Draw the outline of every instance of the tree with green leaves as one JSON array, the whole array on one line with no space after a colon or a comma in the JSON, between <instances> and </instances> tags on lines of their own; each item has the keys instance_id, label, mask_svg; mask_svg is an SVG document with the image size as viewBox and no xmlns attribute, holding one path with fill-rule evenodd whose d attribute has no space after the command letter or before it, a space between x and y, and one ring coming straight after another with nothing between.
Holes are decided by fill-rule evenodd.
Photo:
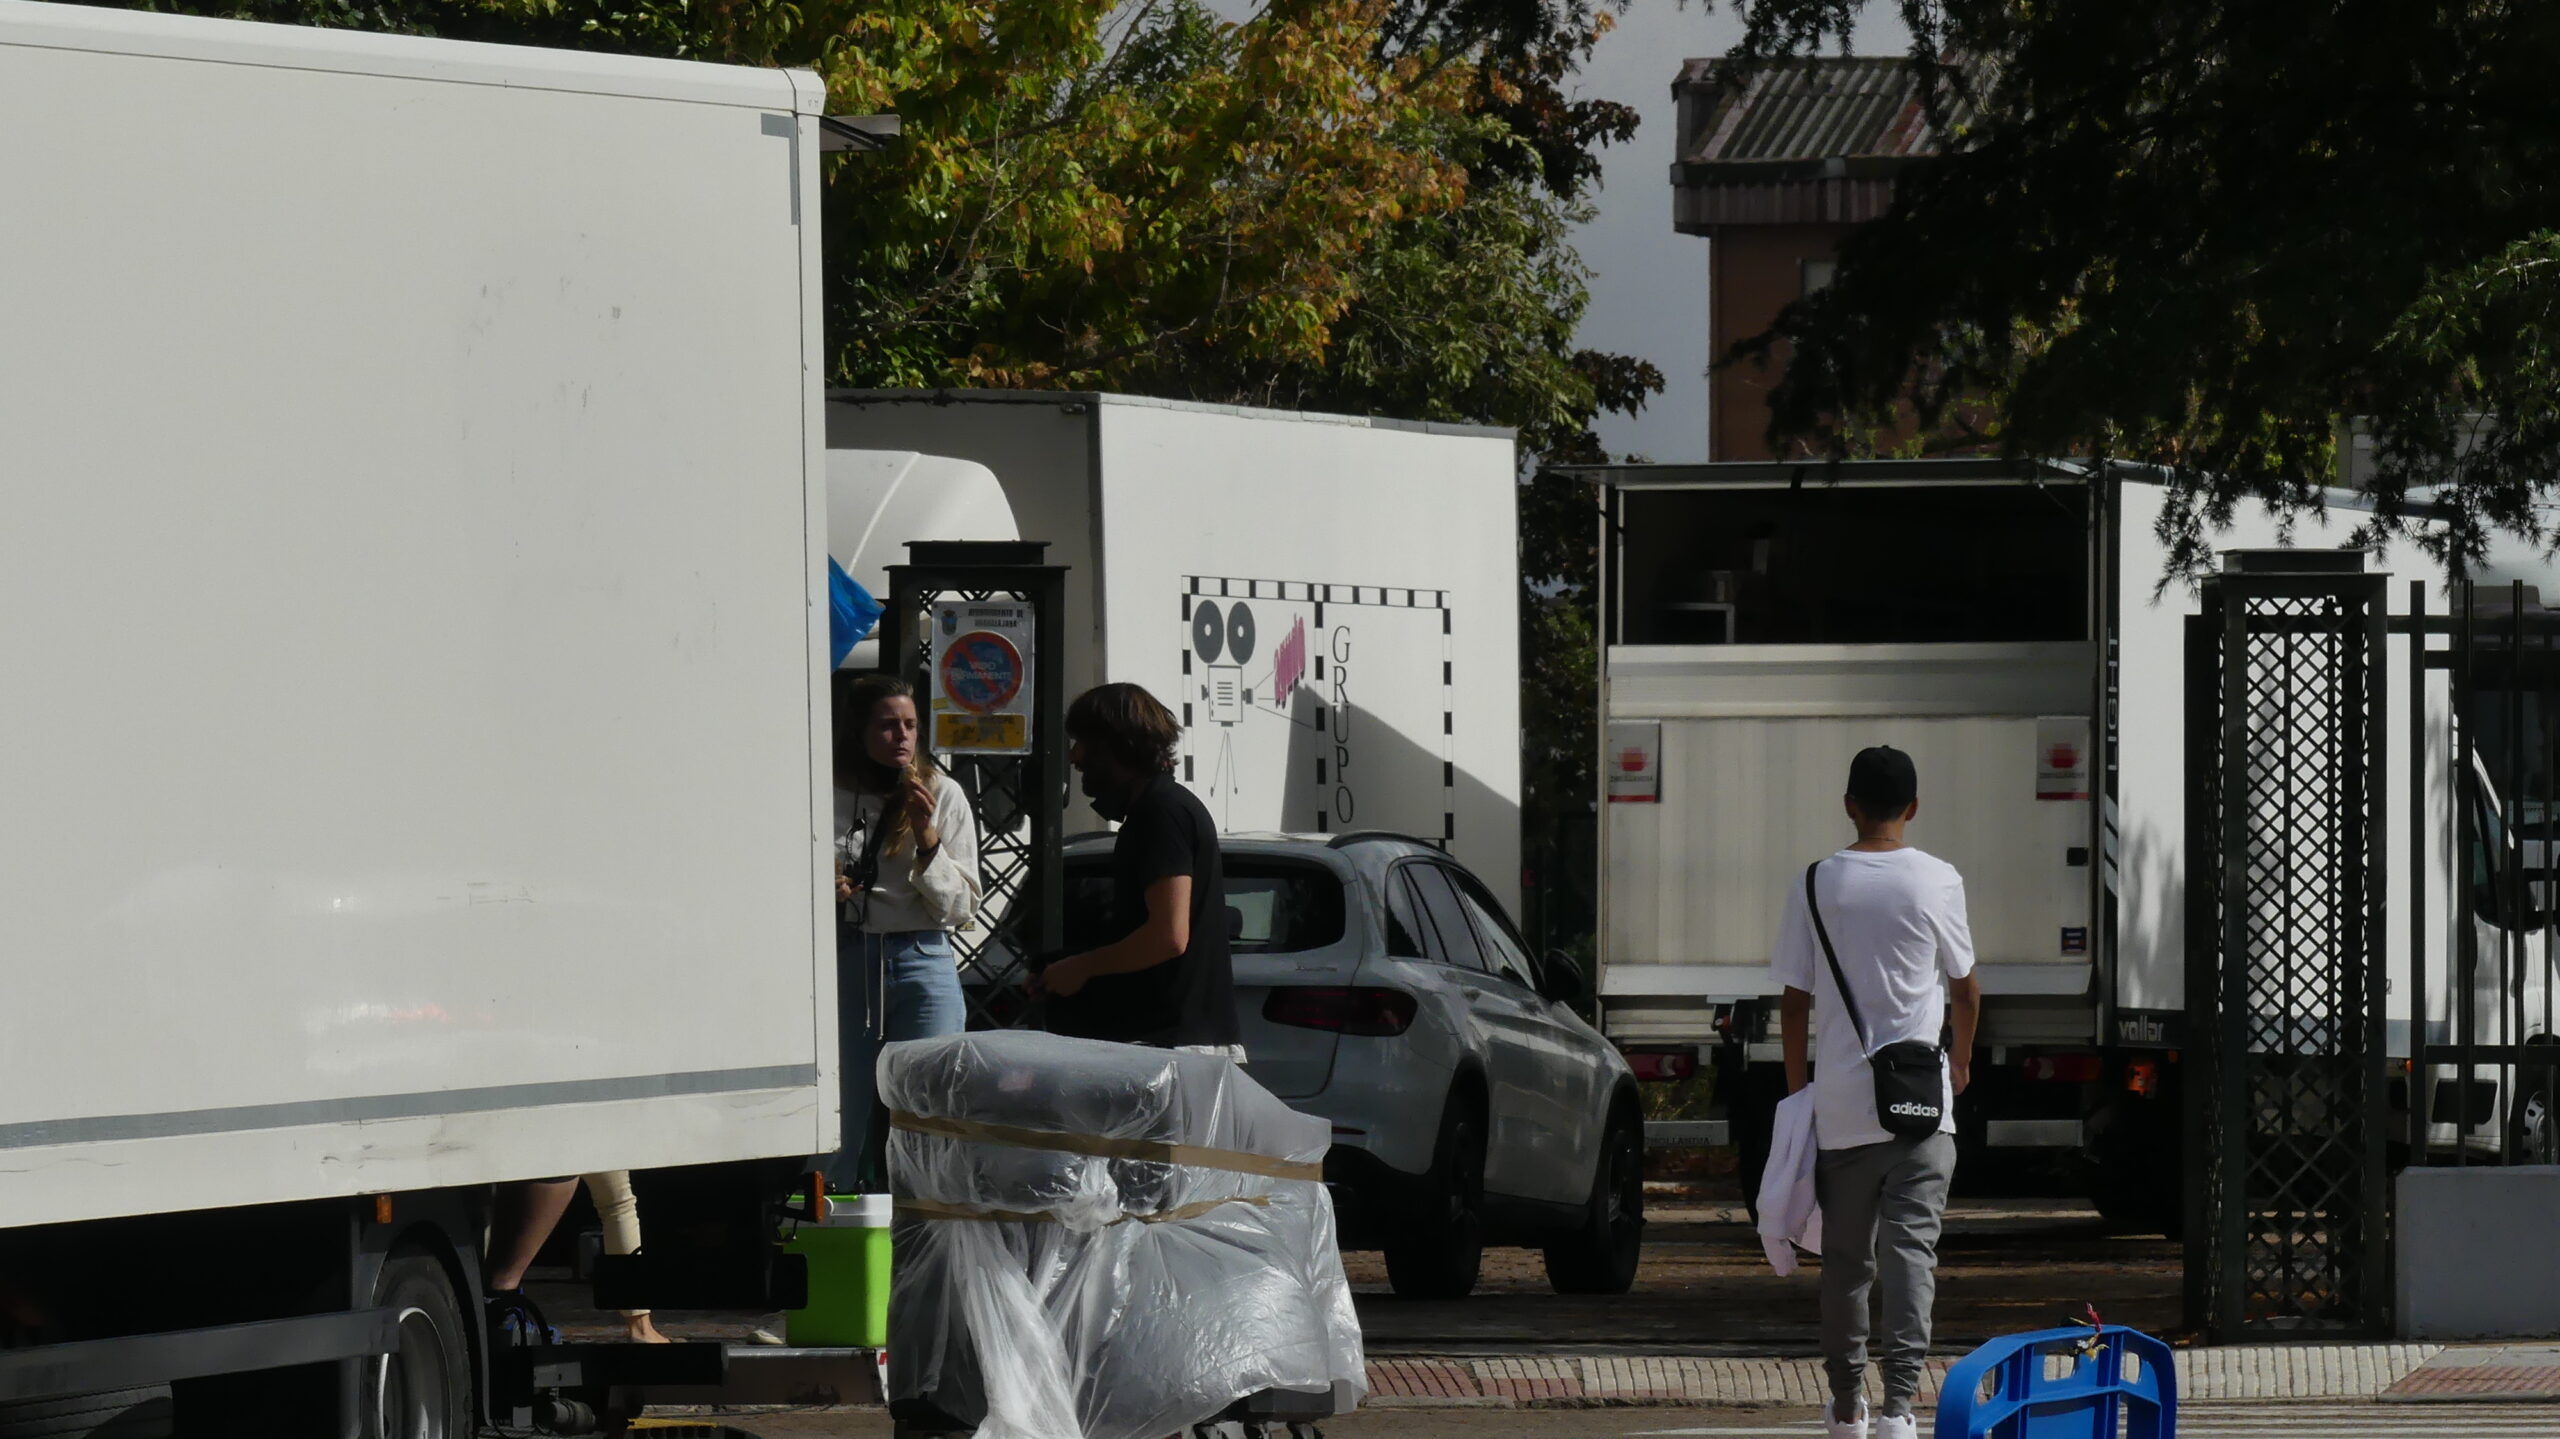
<instances>
[{"instance_id":1,"label":"tree with green leaves","mask_svg":"<svg viewBox=\"0 0 2560 1439\"><path fill-rule=\"evenodd\" d=\"M1403 0L1379 43L1391 52L1422 52L1471 69L1472 132L1446 148L1469 167L1465 205L1406 227L1405 243L1381 248L1345 330L1344 354L1325 404L1501 423L1519 428L1527 464L1520 494L1523 845L1532 879L1524 922L1541 942L1591 956L1596 912L1598 577L1599 510L1591 483L1553 473L1548 464L1606 459L1591 426L1600 413L1634 413L1663 388L1662 374L1645 359L1579 348L1573 335L1586 303L1585 272L1569 245L1570 227L1592 215L1602 147L1632 139L1638 117L1625 105L1571 94L1571 82L1624 3L1620 0Z\"/></svg>"},{"instance_id":2,"label":"tree with green leaves","mask_svg":"<svg viewBox=\"0 0 2560 1439\"><path fill-rule=\"evenodd\" d=\"M1464 202L1465 169L1434 147L1467 105L1465 77L1422 56L1383 54L1375 44L1388 0L1274 0L1245 25L1222 22L1190 0L794 0L179 0L167 7L252 18L815 70L836 113L899 113L903 140L884 152L831 159L827 176L827 300L836 381L853 385L1075 387L1185 396L1235 372L1323 366L1338 321L1358 296L1358 261L1396 225Z\"/></svg>"},{"instance_id":3,"label":"tree with green leaves","mask_svg":"<svg viewBox=\"0 0 2560 1439\"><path fill-rule=\"evenodd\" d=\"M2476 558L2493 528L2551 540L2534 506L2560 471L2560 124L2549 85L2560 58L2560 9L2526 0L2407 5L2345 0L1896 0L1946 153L1900 178L1891 212L1846 241L1836 283L1796 304L1726 363L1786 362L1772 395L1773 438L1847 456L1905 405L1942 441L2023 455L2088 454L2158 467L2170 481L2179 562L2199 559L2204 533L2249 499L2299 511L2337 481L2341 428L2360 421L2375 434L2374 524L2398 531L2421 506L2436 519L2420 536L2458 561ZM1777 64L1846 38L1865 0L1737 0L1748 23L1742 58Z\"/></svg>"}]
</instances>

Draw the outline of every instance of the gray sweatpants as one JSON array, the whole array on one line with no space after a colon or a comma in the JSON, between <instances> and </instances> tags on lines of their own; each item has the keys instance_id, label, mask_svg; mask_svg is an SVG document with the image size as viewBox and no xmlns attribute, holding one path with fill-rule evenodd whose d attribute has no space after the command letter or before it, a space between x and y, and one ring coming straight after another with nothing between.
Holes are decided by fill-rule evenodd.
<instances>
[{"instance_id":1,"label":"gray sweatpants","mask_svg":"<svg viewBox=\"0 0 2560 1439\"><path fill-rule=\"evenodd\" d=\"M1930 1343L1937 1243L1955 1160L1954 1137L1942 1134L1819 1152L1815 1187L1822 1215L1821 1336L1826 1370L1835 1401L1853 1401L1862 1391L1868 1355L1870 1291L1881 1278L1883 1332L1877 1345L1884 1386L1883 1415L1912 1415Z\"/></svg>"}]
</instances>

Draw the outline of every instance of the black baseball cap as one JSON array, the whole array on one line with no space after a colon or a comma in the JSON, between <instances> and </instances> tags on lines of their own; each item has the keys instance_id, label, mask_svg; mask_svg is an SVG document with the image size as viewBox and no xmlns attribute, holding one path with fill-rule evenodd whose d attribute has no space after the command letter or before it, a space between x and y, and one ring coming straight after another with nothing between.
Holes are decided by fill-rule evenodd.
<instances>
[{"instance_id":1,"label":"black baseball cap","mask_svg":"<svg viewBox=\"0 0 2560 1439\"><path fill-rule=\"evenodd\" d=\"M1871 821L1897 818L1917 797L1916 767L1908 754L1891 746L1868 747L1857 754L1850 765L1846 794Z\"/></svg>"}]
</instances>

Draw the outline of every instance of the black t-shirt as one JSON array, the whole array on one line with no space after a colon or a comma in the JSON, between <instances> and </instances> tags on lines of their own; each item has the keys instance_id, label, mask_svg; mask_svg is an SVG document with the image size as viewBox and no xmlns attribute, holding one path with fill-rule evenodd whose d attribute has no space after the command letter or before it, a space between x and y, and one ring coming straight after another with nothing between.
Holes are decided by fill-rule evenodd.
<instances>
[{"instance_id":1,"label":"black t-shirt","mask_svg":"<svg viewBox=\"0 0 2560 1439\"><path fill-rule=\"evenodd\" d=\"M1133 933L1147 922L1146 890L1164 879L1187 874L1191 879L1189 946L1183 955L1145 970L1093 978L1072 998L1050 1000L1047 1020L1052 1031L1078 1037L1166 1046L1238 1044L1222 856L1214 823L1201 801L1167 774L1149 780L1137 795L1116 836L1112 860L1112 941Z\"/></svg>"}]
</instances>

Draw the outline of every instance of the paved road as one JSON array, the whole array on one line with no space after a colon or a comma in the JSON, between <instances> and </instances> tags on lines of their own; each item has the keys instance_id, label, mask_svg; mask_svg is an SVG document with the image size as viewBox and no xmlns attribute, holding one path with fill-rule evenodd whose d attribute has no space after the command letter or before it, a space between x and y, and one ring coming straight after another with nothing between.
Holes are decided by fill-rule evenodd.
<instances>
[{"instance_id":1,"label":"paved road","mask_svg":"<svg viewBox=\"0 0 2560 1439\"><path fill-rule=\"evenodd\" d=\"M1402 1302L1388 1291L1380 1255L1346 1254L1369 1352L1373 1354L1547 1352L1578 1346L1657 1347L1668 1352L1814 1353L1817 1306L1810 1272L1781 1280L1770 1269L1739 1205L1655 1199L1637 1289L1626 1297L1590 1298L1554 1295L1536 1253L1522 1250L1489 1251L1480 1291L1461 1302ZM2082 1206L2052 1200L1976 1200L1953 1204L1941 1246L1936 1333L1940 1348L1960 1353L1995 1335L2052 1327L2093 1303L2107 1320L2157 1332L2177 1327L2180 1317L2180 1250L2163 1238L2115 1234Z\"/></svg>"},{"instance_id":2,"label":"paved road","mask_svg":"<svg viewBox=\"0 0 2560 1439\"><path fill-rule=\"evenodd\" d=\"M1370 1355L1593 1352L1812 1355L1818 1342L1815 1279L1810 1269L1784 1280L1773 1274L1739 1204L1662 1196L1652 1199L1644 1262L1633 1294L1600 1298L1554 1294L1534 1250L1489 1250L1479 1292L1459 1301L1406 1301L1391 1294L1380 1254L1355 1251L1344 1256ZM2160 1333L2180 1322L2180 1250L2162 1237L2115 1234L2085 1207L2062 1201L1967 1199L1952 1204L1941 1245L1936 1336L1941 1352L1963 1353L1991 1336L2056 1326L2094 1303L2106 1320ZM534 1287L546 1313L575 1340L618 1335L619 1323L586 1303L582 1288L548 1281ZM661 1312L660 1329L677 1338L741 1340L755 1316Z\"/></svg>"},{"instance_id":3,"label":"paved road","mask_svg":"<svg viewBox=\"0 0 2560 1439\"><path fill-rule=\"evenodd\" d=\"M1372 1410L1324 1425L1328 1439L1817 1439L1821 1431L1814 1411L1712 1411L1668 1408L1594 1410ZM2177 1431L2182 1439L2492 1439L2547 1439L2560 1432L2560 1405L2446 1405L2277 1403L2192 1405L2182 1410ZM887 1439L891 1426L878 1412L755 1416L741 1422L759 1439Z\"/></svg>"}]
</instances>

